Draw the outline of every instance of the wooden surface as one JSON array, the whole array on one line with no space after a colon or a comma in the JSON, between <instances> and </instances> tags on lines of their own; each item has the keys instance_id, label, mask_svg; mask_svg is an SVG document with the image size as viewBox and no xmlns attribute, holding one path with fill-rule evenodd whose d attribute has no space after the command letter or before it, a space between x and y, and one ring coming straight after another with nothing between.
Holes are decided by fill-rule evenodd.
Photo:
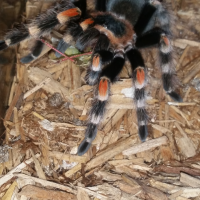
<instances>
[{"instance_id":1,"label":"wooden surface","mask_svg":"<svg viewBox=\"0 0 200 200\"><path fill-rule=\"evenodd\" d=\"M177 85L177 90L183 99L183 103L175 103L163 92L156 49L141 50L148 70L147 105L149 117L147 142L142 143L139 139L137 122L134 104L132 99L133 91L130 67L127 62L117 82L111 86L111 95L105 115L99 127L97 136L88 152L82 158L76 155L78 146L83 138L90 106L93 99L94 89L86 84L84 78L89 62L90 56L81 57L76 59L76 65L70 61L58 63L53 51L46 47L39 58L27 65L20 64L19 59L28 53L33 40L28 40L20 43L16 48L16 54L17 58L16 65L17 72L14 79L9 99L9 106L4 122L6 130L6 135L4 151L10 155L6 162L0 164L0 199L8 196L18 200L53 199L104 200L200 200L200 194L200 110L200 89L197 83L200 79L199 61L200 55L200 28L199 24L200 2L196 0L164 0L171 9L174 19L173 23L174 35L173 44L176 70L178 78ZM42 1L28 1L26 5L26 14L23 19L29 19L49 7L52 2ZM5 152L0 150L0 155L7 158ZM50 42L50 36L44 40ZM61 32L57 28L54 33ZM71 48L70 52L77 51Z\"/></svg>"}]
</instances>

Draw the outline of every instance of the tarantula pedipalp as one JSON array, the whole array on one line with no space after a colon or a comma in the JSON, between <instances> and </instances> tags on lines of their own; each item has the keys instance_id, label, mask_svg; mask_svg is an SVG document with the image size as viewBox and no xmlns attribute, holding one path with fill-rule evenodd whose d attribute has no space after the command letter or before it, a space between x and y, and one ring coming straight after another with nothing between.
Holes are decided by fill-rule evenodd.
<instances>
[{"instance_id":1,"label":"tarantula pedipalp","mask_svg":"<svg viewBox=\"0 0 200 200\"><path fill-rule=\"evenodd\" d=\"M160 64L162 75L163 86L167 94L176 101L182 101L181 97L174 91L174 87L173 80L175 76L172 59L172 48L170 38L171 34L170 29L170 18L168 13L159 1L155 0L96 0L95 3L96 12L87 10L87 0L72 1L68 0L62 0L52 8L48 10L43 14L36 17L30 24L26 25L21 28L10 32L5 36L5 40L0 42L0 50L17 43L31 36L38 38L50 33L53 28L59 25L66 25L66 31L64 36L59 43L57 48L60 52L64 52L73 43L81 52L89 46L94 46L91 62L86 78L89 85L97 85L95 97L90 113L90 115L86 130L85 137L78 149L78 155L83 155L89 148L97 133L97 129L106 108L110 93L110 84L114 82L116 77L121 71L127 58L131 65L133 77L133 82L135 89L134 94L138 123L138 131L140 139L144 142L148 134L147 126L148 120L145 104L146 70L144 61L138 49L154 46L158 47ZM32 61L42 52L43 43L37 40L31 53L20 60L25 63ZM158 22L159 26L155 27L155 20ZM56 57L60 56L57 52Z\"/></svg>"}]
</instances>

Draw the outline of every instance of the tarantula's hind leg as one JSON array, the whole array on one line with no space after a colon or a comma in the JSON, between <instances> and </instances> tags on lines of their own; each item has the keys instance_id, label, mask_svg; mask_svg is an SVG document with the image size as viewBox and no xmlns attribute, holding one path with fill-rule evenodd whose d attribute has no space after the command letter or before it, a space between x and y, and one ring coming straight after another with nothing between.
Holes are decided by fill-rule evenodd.
<instances>
[{"instance_id":1,"label":"tarantula's hind leg","mask_svg":"<svg viewBox=\"0 0 200 200\"><path fill-rule=\"evenodd\" d=\"M97 133L97 129L105 111L107 102L108 102L110 90L110 85L113 81L114 83L115 78L121 71L125 62L123 53L119 52L115 54L114 58L110 64L103 69L100 75L100 78L97 89L97 93L96 98L93 103L90 113L89 121L87 126L84 140L81 143L78 148L78 150L77 154L80 156L86 153L91 145L92 142L95 138Z\"/></svg>"},{"instance_id":2,"label":"tarantula's hind leg","mask_svg":"<svg viewBox=\"0 0 200 200\"><path fill-rule=\"evenodd\" d=\"M182 99L174 90L176 82L175 83L176 78L174 70L173 62L172 47L171 42L167 36L167 35L163 33L161 36L161 38L159 48L159 57L161 69L162 73L163 87L166 92L174 101L180 102L184 101Z\"/></svg>"},{"instance_id":3,"label":"tarantula's hind leg","mask_svg":"<svg viewBox=\"0 0 200 200\"><path fill-rule=\"evenodd\" d=\"M138 48L145 48L154 46L158 46L159 50L159 64L161 68L163 84L164 89L169 96L174 100L180 102L182 102L182 98L174 91L174 89L176 85L175 67L173 61L173 50L170 38L169 37L163 30L158 28L154 28L146 33L138 37L137 37L135 45Z\"/></svg>"},{"instance_id":4,"label":"tarantula's hind leg","mask_svg":"<svg viewBox=\"0 0 200 200\"><path fill-rule=\"evenodd\" d=\"M36 40L35 43L35 44L32 49L31 52L31 53L24 57L19 60L23 63L28 63L32 61L38 57L41 53L44 45L40 40Z\"/></svg>"},{"instance_id":5,"label":"tarantula's hind leg","mask_svg":"<svg viewBox=\"0 0 200 200\"><path fill-rule=\"evenodd\" d=\"M145 141L148 134L147 126L148 120L147 112L145 108L145 103L146 97L145 93L146 79L146 70L145 68L143 59L139 51L131 48L130 50L126 51L126 56L127 56L129 61L130 61L133 73L133 83L135 88L134 95L136 110L138 122L138 131L140 139L144 142Z\"/></svg>"}]
</instances>

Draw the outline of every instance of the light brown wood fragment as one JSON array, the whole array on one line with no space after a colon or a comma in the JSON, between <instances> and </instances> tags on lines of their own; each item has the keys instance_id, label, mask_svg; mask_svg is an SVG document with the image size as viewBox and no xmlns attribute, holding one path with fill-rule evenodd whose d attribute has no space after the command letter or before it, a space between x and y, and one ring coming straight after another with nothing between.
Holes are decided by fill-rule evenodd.
<instances>
[{"instance_id":1,"label":"light brown wood fragment","mask_svg":"<svg viewBox=\"0 0 200 200\"><path fill-rule=\"evenodd\" d=\"M146 195L154 200L160 200L160 199L164 200L168 200L168 198L164 193L159 190L155 188L149 187L151 186L145 186L147 185L143 184L141 186L143 190L146 194Z\"/></svg>"},{"instance_id":2,"label":"light brown wood fragment","mask_svg":"<svg viewBox=\"0 0 200 200\"><path fill-rule=\"evenodd\" d=\"M80 187L78 189L77 195L77 199L80 200L90 200L88 193Z\"/></svg>"},{"instance_id":3,"label":"light brown wood fragment","mask_svg":"<svg viewBox=\"0 0 200 200\"><path fill-rule=\"evenodd\" d=\"M114 174L104 171L98 171L93 173L95 174L95 175L103 180L110 181L108 182L113 181L122 180L122 179L121 175Z\"/></svg>"},{"instance_id":4,"label":"light brown wood fragment","mask_svg":"<svg viewBox=\"0 0 200 200\"><path fill-rule=\"evenodd\" d=\"M113 184L121 189L119 190L121 190L127 193L135 195L136 194L140 192L141 190L142 192L142 190L141 186L136 186L132 187L134 186L128 184L123 181L118 181Z\"/></svg>"},{"instance_id":5,"label":"light brown wood fragment","mask_svg":"<svg viewBox=\"0 0 200 200\"><path fill-rule=\"evenodd\" d=\"M82 166L81 162L80 164L78 164L74 167L66 172L65 175L66 177L70 177L71 176L80 170L81 170Z\"/></svg>"},{"instance_id":6,"label":"light brown wood fragment","mask_svg":"<svg viewBox=\"0 0 200 200\"><path fill-rule=\"evenodd\" d=\"M183 191L181 190L178 191L170 195L169 198L171 200L177 200L175 199L183 193Z\"/></svg>"},{"instance_id":7,"label":"light brown wood fragment","mask_svg":"<svg viewBox=\"0 0 200 200\"><path fill-rule=\"evenodd\" d=\"M191 88L190 86L187 90L183 99L183 102L186 102L188 96L191 90Z\"/></svg>"},{"instance_id":8,"label":"light brown wood fragment","mask_svg":"<svg viewBox=\"0 0 200 200\"><path fill-rule=\"evenodd\" d=\"M52 157L56 158L60 160L65 160L69 162L74 162L85 163L87 160L87 158L83 156L72 155L70 154L63 153L56 151L50 151L49 154L50 157Z\"/></svg>"},{"instance_id":9,"label":"light brown wood fragment","mask_svg":"<svg viewBox=\"0 0 200 200\"><path fill-rule=\"evenodd\" d=\"M168 120L169 118L169 105L165 104L165 120ZM168 128L168 123L166 121L165 126L165 128Z\"/></svg>"},{"instance_id":10,"label":"light brown wood fragment","mask_svg":"<svg viewBox=\"0 0 200 200\"><path fill-rule=\"evenodd\" d=\"M80 130L84 130L87 128L84 126L78 126L68 123L63 123L51 122L51 125L54 127L61 129L65 129L78 130L76 131Z\"/></svg>"},{"instance_id":11,"label":"light brown wood fragment","mask_svg":"<svg viewBox=\"0 0 200 200\"><path fill-rule=\"evenodd\" d=\"M181 110L174 106L170 106L171 109L172 107L172 109L183 117L188 125L189 127L190 125L190 123L187 119L186 114L181 111Z\"/></svg>"},{"instance_id":12,"label":"light brown wood fragment","mask_svg":"<svg viewBox=\"0 0 200 200\"><path fill-rule=\"evenodd\" d=\"M4 120L6 121L10 120L10 118L12 114L13 110L16 105L17 101L18 101L20 96L22 93L21 86L18 84L16 87L15 91L15 95L11 103L9 108L6 113Z\"/></svg>"},{"instance_id":13,"label":"light brown wood fragment","mask_svg":"<svg viewBox=\"0 0 200 200\"><path fill-rule=\"evenodd\" d=\"M29 185L29 182L33 182L33 181L40 184L44 187L51 187L61 190L71 193L76 195L77 193L77 191L67 186L60 184L45 180L37 178L23 174L17 174L16 172L15 176L20 178L21 179L26 180L28 183Z\"/></svg>"},{"instance_id":14,"label":"light brown wood fragment","mask_svg":"<svg viewBox=\"0 0 200 200\"><path fill-rule=\"evenodd\" d=\"M55 66L48 68L47 71L51 74L52 74L61 70L65 68L67 64L66 62L62 62L58 64L56 62Z\"/></svg>"},{"instance_id":15,"label":"light brown wood fragment","mask_svg":"<svg viewBox=\"0 0 200 200\"><path fill-rule=\"evenodd\" d=\"M128 155L126 156L130 155L145 151L149 150L156 147L167 144L168 142L168 140L166 136L162 136L162 137L150 140L140 144L135 145L132 147L128 149L123 151L123 155Z\"/></svg>"},{"instance_id":16,"label":"light brown wood fragment","mask_svg":"<svg viewBox=\"0 0 200 200\"><path fill-rule=\"evenodd\" d=\"M171 109L171 105L169 109L170 117L171 117L176 120L182 123L183 124L185 124L185 121L183 117L179 114L172 108Z\"/></svg>"},{"instance_id":17,"label":"light brown wood fragment","mask_svg":"<svg viewBox=\"0 0 200 200\"><path fill-rule=\"evenodd\" d=\"M185 77L182 82L185 84L189 82L200 70L200 59L197 59L195 63L192 65L192 69Z\"/></svg>"},{"instance_id":18,"label":"light brown wood fragment","mask_svg":"<svg viewBox=\"0 0 200 200\"><path fill-rule=\"evenodd\" d=\"M183 130L178 123L175 122L175 125L178 129L181 134L181 136L182 137L178 138L177 143L178 147L181 149L181 153L185 155L187 158L196 155L196 152L195 147L193 142L190 138L189 139L187 135Z\"/></svg>"},{"instance_id":19,"label":"light brown wood fragment","mask_svg":"<svg viewBox=\"0 0 200 200\"><path fill-rule=\"evenodd\" d=\"M180 59L179 59L178 63L176 67L177 72L181 66L181 65L183 61L183 60L188 52L190 48L190 46L186 46L186 47L183 52Z\"/></svg>"},{"instance_id":20,"label":"light brown wood fragment","mask_svg":"<svg viewBox=\"0 0 200 200\"><path fill-rule=\"evenodd\" d=\"M116 113L111 119L104 127L103 130L106 135L113 127L124 115L127 111L126 109L121 109L116 112Z\"/></svg>"},{"instance_id":21,"label":"light brown wood fragment","mask_svg":"<svg viewBox=\"0 0 200 200\"><path fill-rule=\"evenodd\" d=\"M98 190L97 188L96 190L97 192L91 190L87 188L80 187L81 189L88 193L88 194L93 196L101 200L110 200L109 197L108 198L105 194L101 194Z\"/></svg>"},{"instance_id":22,"label":"light brown wood fragment","mask_svg":"<svg viewBox=\"0 0 200 200\"><path fill-rule=\"evenodd\" d=\"M27 164L29 164L33 162L33 159L31 158L27 160L26 160L26 164L25 163L24 162L20 164L16 167L7 173L7 174L0 178L0 185L3 185L4 184L11 179L12 179L15 174L13 173L21 172L21 170L25 168L27 165L26 165ZM40 155L38 154L36 154L35 156L37 159Z\"/></svg>"},{"instance_id":23,"label":"light brown wood fragment","mask_svg":"<svg viewBox=\"0 0 200 200\"><path fill-rule=\"evenodd\" d=\"M180 182L186 185L193 187L200 187L200 179L193 177L185 173L181 173L180 180Z\"/></svg>"},{"instance_id":24,"label":"light brown wood fragment","mask_svg":"<svg viewBox=\"0 0 200 200\"><path fill-rule=\"evenodd\" d=\"M171 194L175 193L181 190L182 192L181 196L187 198L192 198L196 197L200 195L200 188L185 187L181 187L174 185L169 184L160 182L160 181L151 180L150 182L151 186L160 190L166 193Z\"/></svg>"},{"instance_id":25,"label":"light brown wood fragment","mask_svg":"<svg viewBox=\"0 0 200 200\"><path fill-rule=\"evenodd\" d=\"M99 166L106 162L106 161L110 159L116 155L120 153L124 150L128 149L130 147L135 144L136 140L134 137L129 137L129 138L122 140L109 146L103 151L98 155L88 162L85 169L87 171L97 166Z\"/></svg>"},{"instance_id":26,"label":"light brown wood fragment","mask_svg":"<svg viewBox=\"0 0 200 200\"><path fill-rule=\"evenodd\" d=\"M34 162L36 171L39 178L46 180L46 177L39 162L35 156L32 150L30 149L31 154Z\"/></svg>"},{"instance_id":27,"label":"light brown wood fragment","mask_svg":"<svg viewBox=\"0 0 200 200\"><path fill-rule=\"evenodd\" d=\"M45 78L45 80L44 80L38 84L33 88L24 94L24 99L25 99L32 94L37 91L41 88L46 84L50 82L52 80L49 78Z\"/></svg>"},{"instance_id":28,"label":"light brown wood fragment","mask_svg":"<svg viewBox=\"0 0 200 200\"><path fill-rule=\"evenodd\" d=\"M123 181L124 181L130 185L134 187L139 186L140 187L138 183L133 179L129 177L126 175L122 175L122 177Z\"/></svg>"},{"instance_id":29,"label":"light brown wood fragment","mask_svg":"<svg viewBox=\"0 0 200 200\"><path fill-rule=\"evenodd\" d=\"M186 102L182 103L176 102L168 102L169 105L180 106L193 106L197 104L194 102Z\"/></svg>"},{"instance_id":30,"label":"light brown wood fragment","mask_svg":"<svg viewBox=\"0 0 200 200\"><path fill-rule=\"evenodd\" d=\"M129 175L128 176L133 178L134 179L140 179L142 176L142 174L128 166L116 166L115 169L112 169L118 173L123 174Z\"/></svg>"},{"instance_id":31,"label":"light brown wood fragment","mask_svg":"<svg viewBox=\"0 0 200 200\"><path fill-rule=\"evenodd\" d=\"M53 79L53 78L50 73L39 68L35 67L36 68L30 68L28 75L29 79L35 83L36 84L38 84L46 78L50 78L52 80L44 86L43 85L43 89L52 94L59 92L64 99L69 98L69 90L67 89L59 83Z\"/></svg>"},{"instance_id":32,"label":"light brown wood fragment","mask_svg":"<svg viewBox=\"0 0 200 200\"><path fill-rule=\"evenodd\" d=\"M74 90L80 87L81 85L81 81L80 76L81 78L80 69L80 68L74 64L74 63L69 60L68 59L66 67L64 69L62 75L61 73L61 78L60 83L64 86L69 89L70 93L73 89Z\"/></svg>"},{"instance_id":33,"label":"light brown wood fragment","mask_svg":"<svg viewBox=\"0 0 200 200\"><path fill-rule=\"evenodd\" d=\"M16 107L14 107L14 120L15 126L16 136L19 136L20 134L19 125L20 127L19 123L20 123L18 119L18 111Z\"/></svg>"},{"instance_id":34,"label":"light brown wood fragment","mask_svg":"<svg viewBox=\"0 0 200 200\"><path fill-rule=\"evenodd\" d=\"M192 41L193 40L181 39L176 39L173 43L174 46L184 49L188 46L187 45L191 46L200 47L200 42Z\"/></svg>"},{"instance_id":35,"label":"light brown wood fragment","mask_svg":"<svg viewBox=\"0 0 200 200\"><path fill-rule=\"evenodd\" d=\"M114 160L108 161L109 164L115 166L119 166L130 165L134 162L131 160L125 159L119 160L118 159Z\"/></svg>"},{"instance_id":36,"label":"light brown wood fragment","mask_svg":"<svg viewBox=\"0 0 200 200\"><path fill-rule=\"evenodd\" d=\"M62 199L71 200L75 200L77 199L75 195L68 193L60 191L46 189L30 185L26 185L28 186L25 186L19 194L19 195L23 195L27 197L34 198L35 198L39 200L55 200L53 199L60 200L64 200Z\"/></svg>"},{"instance_id":37,"label":"light brown wood fragment","mask_svg":"<svg viewBox=\"0 0 200 200\"><path fill-rule=\"evenodd\" d=\"M168 132L172 133L170 130L162 126L155 124L151 124L151 125L154 129L158 130L162 133L167 133Z\"/></svg>"}]
</instances>

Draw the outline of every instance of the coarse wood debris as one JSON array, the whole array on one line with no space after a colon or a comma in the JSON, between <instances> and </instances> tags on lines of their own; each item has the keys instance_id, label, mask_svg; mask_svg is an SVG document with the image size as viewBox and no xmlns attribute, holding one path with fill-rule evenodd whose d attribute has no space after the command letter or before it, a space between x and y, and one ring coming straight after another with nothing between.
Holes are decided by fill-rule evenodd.
<instances>
[{"instance_id":1,"label":"coarse wood debris","mask_svg":"<svg viewBox=\"0 0 200 200\"><path fill-rule=\"evenodd\" d=\"M55 58L53 50L46 46L40 57L29 64L21 64L20 59L29 52L29 48L32 44L30 40L22 42L15 48L16 58L16 71L9 98L9 106L3 121L6 130L4 144L0 148L0 199L7 200L13 199L18 200L34 200L38 199L57 200L65 199L74 200L189 200L200 200L200 194L200 56L200 0L163 0L172 10L174 21L173 25L174 32L173 47L176 54L176 70L179 81L178 91L184 99L182 103L173 102L165 93L162 87L160 75L157 64L156 49L142 50L148 70L148 80L147 107L149 115L149 135L146 142L142 143L139 139L137 121L133 99L133 89L128 62L121 73L117 82L111 86L111 95L105 115L92 146L86 154L80 157L76 155L78 146L84 137L88 114L93 98L93 88L87 85L84 79L91 55L77 57L75 64L69 60L61 62ZM26 4L26 11L23 15L23 21L27 21L48 8L54 1L36 1L28 0ZM55 42L62 37L62 28L53 31L52 35L55 39L49 37L44 39L54 46ZM1 5L3 14L8 8L14 13L18 12L20 4L9 7L5 0ZM66 54L71 55L80 53L74 47L70 47Z\"/></svg>"}]
</instances>

